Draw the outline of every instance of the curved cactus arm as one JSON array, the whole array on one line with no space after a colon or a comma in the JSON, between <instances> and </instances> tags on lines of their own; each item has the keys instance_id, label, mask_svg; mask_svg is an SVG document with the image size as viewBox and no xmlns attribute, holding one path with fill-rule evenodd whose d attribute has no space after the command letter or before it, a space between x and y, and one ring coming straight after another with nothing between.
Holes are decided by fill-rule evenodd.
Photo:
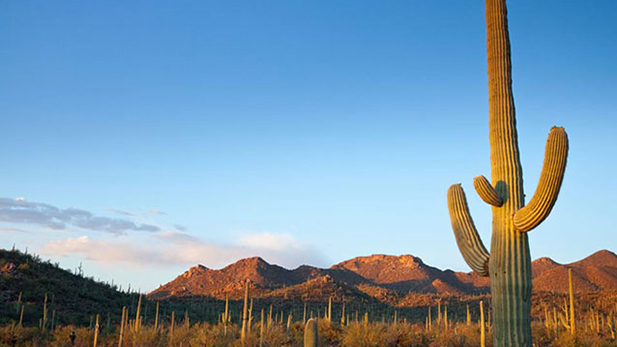
<instances>
[{"instance_id":1,"label":"curved cactus arm","mask_svg":"<svg viewBox=\"0 0 617 347\"><path fill-rule=\"evenodd\" d=\"M488 276L488 267L489 255L479 236L471 217L466 199L465 194L460 184L454 184L448 190L447 197L451 223L460 252L467 263L472 269L482 276Z\"/></svg>"},{"instance_id":2,"label":"curved cactus arm","mask_svg":"<svg viewBox=\"0 0 617 347\"><path fill-rule=\"evenodd\" d=\"M534 195L528 204L519 210L514 214L513 221L515 228L523 233L532 230L545 220L551 211L556 201L563 179L567 161L568 147L568 137L563 127L553 127L549 133L545 151L545 156L538 186Z\"/></svg>"},{"instance_id":3,"label":"curved cactus arm","mask_svg":"<svg viewBox=\"0 0 617 347\"><path fill-rule=\"evenodd\" d=\"M479 175L474 178L473 184L478 194L482 199L482 200L491 205L496 207L500 207L503 203L503 201L489 181L483 176Z\"/></svg>"}]
</instances>

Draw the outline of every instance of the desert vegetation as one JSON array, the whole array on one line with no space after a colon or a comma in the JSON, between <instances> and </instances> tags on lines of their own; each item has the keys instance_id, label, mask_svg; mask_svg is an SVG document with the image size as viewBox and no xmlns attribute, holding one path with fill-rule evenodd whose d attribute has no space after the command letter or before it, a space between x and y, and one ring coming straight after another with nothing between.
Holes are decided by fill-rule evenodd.
<instances>
[{"instance_id":1,"label":"desert vegetation","mask_svg":"<svg viewBox=\"0 0 617 347\"><path fill-rule=\"evenodd\" d=\"M472 315L453 318L447 307L430 309L424 322L412 321L398 318L396 310L393 316L370 317L368 313L357 315L351 314L348 319L336 316L331 318L323 314L310 320L308 331L302 318L295 318L289 313L272 317L262 309L258 314L248 316L246 321L236 318L239 314L229 314L229 321L225 321L225 313L221 312L221 320L214 322L192 321L189 314L176 314L173 310L169 315L147 318L143 313L137 314L139 306L132 313L125 308L120 319L112 321L104 315L97 315L91 325L59 324L51 320L47 321L41 316L39 325L26 325L13 322L0 327L0 346L254 346L303 346L307 340L317 341L320 346L493 346L492 339L494 327L491 323L490 306L480 316ZM617 346L615 339L615 322L613 313L606 314L603 310L591 309L572 317L567 307L553 307L546 305L546 319L536 319L531 324L534 346ZM314 333L316 326L318 333Z\"/></svg>"},{"instance_id":2,"label":"desert vegetation","mask_svg":"<svg viewBox=\"0 0 617 347\"><path fill-rule=\"evenodd\" d=\"M157 301L138 293L118 290L110 285L84 277L78 268L75 275L64 270L69 286L81 288L74 293L69 289L58 292L38 292L50 288L40 283L50 281L43 276L35 276L38 282L29 283L28 289L17 292L10 290L14 284L7 272L3 272L3 291L6 295L2 309L0 333L0 346L257 346L301 346L305 345L340 346L493 346L494 314L489 295L465 296L424 296L417 306L407 307L343 302L331 299L324 302L275 301L252 297L250 281L245 281L243 298L238 300L219 300L204 298L169 299ZM617 295L609 293L578 294L570 276L561 279L569 288L568 294L541 293L533 297L531 326L533 343L537 346L617 346L614 314L617 310ZM6 256L20 265L28 264L29 270L55 278L62 277L55 265L13 250ZM89 295L81 291L87 285ZM22 277L21 282L34 280ZM10 263L3 260L3 267Z\"/></svg>"}]
</instances>

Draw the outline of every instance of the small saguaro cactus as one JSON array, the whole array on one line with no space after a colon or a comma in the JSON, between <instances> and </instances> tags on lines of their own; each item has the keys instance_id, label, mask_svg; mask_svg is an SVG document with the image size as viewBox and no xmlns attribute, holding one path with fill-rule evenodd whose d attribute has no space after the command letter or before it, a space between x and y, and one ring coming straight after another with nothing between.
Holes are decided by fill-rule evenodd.
<instances>
[{"instance_id":1,"label":"small saguaro cactus","mask_svg":"<svg viewBox=\"0 0 617 347\"><path fill-rule=\"evenodd\" d=\"M241 343L244 347L246 344L246 336L248 332L247 330L248 322L247 308L249 296L249 280L246 280L245 285L244 299L243 310L242 318L241 339Z\"/></svg>"},{"instance_id":2,"label":"small saguaro cactus","mask_svg":"<svg viewBox=\"0 0 617 347\"><path fill-rule=\"evenodd\" d=\"M482 242L471 217L464 192L460 184L451 185L447 195L452 226L458 246L467 264L481 276L490 276L493 314L494 346L532 346L530 320L531 296L531 263L527 232L539 225L549 214L556 201L562 182L566 165L568 146L567 134L562 127L553 127L550 131L547 142L544 162L538 187L530 202L525 207L521 164L519 154L512 87L510 49L505 0L485 0L486 8L488 75L489 89L489 136L491 151L491 182L483 176L474 178L474 187L482 199L492 207L493 217L493 226L490 255Z\"/></svg>"},{"instance_id":3,"label":"small saguaro cactus","mask_svg":"<svg viewBox=\"0 0 617 347\"><path fill-rule=\"evenodd\" d=\"M573 336L574 335L576 331L575 321L574 300L573 286L572 277L572 269L570 268L568 269L569 289L569 296L570 312L569 316L570 320L570 332Z\"/></svg>"},{"instance_id":4,"label":"small saguaro cactus","mask_svg":"<svg viewBox=\"0 0 617 347\"><path fill-rule=\"evenodd\" d=\"M304 335L304 347L318 347L318 330L317 321L312 318L307 321L305 328Z\"/></svg>"}]
</instances>

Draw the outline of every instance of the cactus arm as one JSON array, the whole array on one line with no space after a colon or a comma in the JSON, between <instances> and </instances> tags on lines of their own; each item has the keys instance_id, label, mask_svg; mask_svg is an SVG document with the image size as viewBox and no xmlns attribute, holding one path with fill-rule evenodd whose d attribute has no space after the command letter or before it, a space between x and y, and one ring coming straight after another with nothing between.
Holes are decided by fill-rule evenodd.
<instances>
[{"instance_id":1,"label":"cactus arm","mask_svg":"<svg viewBox=\"0 0 617 347\"><path fill-rule=\"evenodd\" d=\"M488 267L489 255L479 236L471 217L466 199L465 194L460 184L454 184L448 190L447 197L451 223L460 252L467 263L472 269L482 276L488 276Z\"/></svg>"},{"instance_id":2,"label":"cactus arm","mask_svg":"<svg viewBox=\"0 0 617 347\"><path fill-rule=\"evenodd\" d=\"M482 199L482 200L491 205L496 207L500 207L503 203L503 201L491 184L484 176L480 175L475 177L473 183L476 190L478 194Z\"/></svg>"},{"instance_id":3,"label":"cactus arm","mask_svg":"<svg viewBox=\"0 0 617 347\"><path fill-rule=\"evenodd\" d=\"M563 179L567 161L568 147L568 137L563 127L553 127L548 136L545 152L545 156L538 186L534 195L528 204L516 212L513 219L514 225L516 229L522 232L526 232L532 230L545 220L551 211L557 199Z\"/></svg>"}]
</instances>

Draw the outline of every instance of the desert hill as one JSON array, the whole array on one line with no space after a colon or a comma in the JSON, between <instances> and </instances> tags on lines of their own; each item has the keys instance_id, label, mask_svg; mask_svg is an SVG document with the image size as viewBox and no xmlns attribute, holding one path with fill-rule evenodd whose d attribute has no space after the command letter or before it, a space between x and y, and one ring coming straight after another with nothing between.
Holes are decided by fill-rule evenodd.
<instances>
[{"instance_id":1,"label":"desert hill","mask_svg":"<svg viewBox=\"0 0 617 347\"><path fill-rule=\"evenodd\" d=\"M258 257L244 259L219 270L199 265L191 268L172 281L149 294L149 300L144 300L142 309L145 319L154 319L154 301L161 300L161 315L169 318L171 312L189 312L195 321L216 321L224 308L226 296L232 298L230 305L237 313L241 306L245 280L250 280L252 298L256 299L256 309L267 308L272 303L278 308L295 309L301 315L303 302L321 312L331 297L339 311L344 300L350 308L362 310L368 307L384 311L395 305L401 314L408 314L410 318L422 320L416 307L434 306L439 302L448 304L452 311L464 316L466 304L476 305L478 300L487 297L489 280L474 273L444 271L426 264L419 258L408 255L401 256L373 255L348 260L324 269L304 265L292 270L271 264ZM36 324L43 314L44 298L48 296L47 307L51 316L55 310L55 322L67 324L88 324L95 315L110 316L112 321L119 319L123 305L134 315L136 311L139 294L86 276L78 270L72 271L61 269L59 265L16 250L10 251L0 250L0 300L7 305L0 305L0 324L19 320L21 306L25 308L24 323ZM534 316L541 317L544 304L561 305L568 289L567 278L568 268L572 269L577 303L582 307L603 307L608 313L614 306L614 298L617 291L617 255L604 249L572 264L560 264L548 258L539 258L532 263L534 291Z\"/></svg>"},{"instance_id":2,"label":"desert hill","mask_svg":"<svg viewBox=\"0 0 617 347\"><path fill-rule=\"evenodd\" d=\"M243 259L220 270L209 269L200 265L191 268L175 279L150 293L149 297L159 299L178 297L209 297L220 299L227 297L238 300L243 294L243 287L246 280L250 281L252 296L283 300L325 301L331 296L337 301L374 301L396 305L401 304L406 296L413 294L458 295L472 295L488 293L490 280L473 272L467 273L439 269L426 264L420 258L410 255L373 255L353 258L325 269L304 265L291 270L269 263L258 257ZM575 291L583 293L617 290L617 255L607 250L602 250L572 264L560 264L548 258L541 258L532 262L532 272L534 292L566 293L568 289L567 275L568 269L572 268Z\"/></svg>"}]
</instances>

